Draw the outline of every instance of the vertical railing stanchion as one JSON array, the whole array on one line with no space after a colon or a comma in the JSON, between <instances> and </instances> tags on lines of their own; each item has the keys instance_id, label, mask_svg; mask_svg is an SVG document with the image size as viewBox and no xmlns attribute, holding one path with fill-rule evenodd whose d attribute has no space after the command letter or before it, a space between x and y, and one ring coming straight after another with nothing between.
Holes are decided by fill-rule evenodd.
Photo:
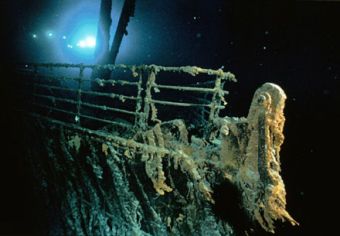
<instances>
[{"instance_id":1,"label":"vertical railing stanchion","mask_svg":"<svg viewBox=\"0 0 340 236\"><path fill-rule=\"evenodd\" d=\"M142 85L143 79L143 72L141 69L139 72L138 70L139 80L138 78L137 92L137 96L135 113L135 127L142 128L143 124L143 113L141 112L142 106L142 101L143 103L142 97L142 93L143 89Z\"/></svg>"},{"instance_id":2,"label":"vertical railing stanchion","mask_svg":"<svg viewBox=\"0 0 340 236\"><path fill-rule=\"evenodd\" d=\"M84 70L84 66L81 64L79 68L79 77L78 82L77 99L77 114L75 118L75 122L79 125L82 123L80 123L81 111L81 104L82 86Z\"/></svg>"},{"instance_id":3,"label":"vertical railing stanchion","mask_svg":"<svg viewBox=\"0 0 340 236\"><path fill-rule=\"evenodd\" d=\"M151 82L151 77L155 76L153 71L151 68L148 72L147 78L145 86L146 86L145 91L144 101L143 114L142 123L143 121L143 126L147 126L149 118L150 108L151 90L151 85L150 80Z\"/></svg>"},{"instance_id":4,"label":"vertical railing stanchion","mask_svg":"<svg viewBox=\"0 0 340 236\"><path fill-rule=\"evenodd\" d=\"M227 104L224 98L224 90L225 80L223 79L221 79L220 88L219 87L218 98L218 106L215 113L215 117L219 116L221 108L222 103L223 103L223 107L225 107L226 103Z\"/></svg>"},{"instance_id":5,"label":"vertical railing stanchion","mask_svg":"<svg viewBox=\"0 0 340 236\"><path fill-rule=\"evenodd\" d=\"M212 101L210 105L211 107L209 117L209 121L213 121L217 116L218 118L221 108L225 107L226 103L225 99L224 98L225 91L223 90L225 82L225 77L221 76L222 75L217 75L215 81L214 92L212 97Z\"/></svg>"},{"instance_id":6,"label":"vertical railing stanchion","mask_svg":"<svg viewBox=\"0 0 340 236\"><path fill-rule=\"evenodd\" d=\"M154 88L156 79L156 68L152 67L151 67L148 72L148 76L146 84L145 94L144 103L144 109L145 123L147 127L150 118L152 122L153 121L159 122L159 120L157 118L157 110L153 101L152 100L152 89ZM151 119L150 116L150 111L151 113ZM150 110L151 108L151 112Z\"/></svg>"}]
</instances>

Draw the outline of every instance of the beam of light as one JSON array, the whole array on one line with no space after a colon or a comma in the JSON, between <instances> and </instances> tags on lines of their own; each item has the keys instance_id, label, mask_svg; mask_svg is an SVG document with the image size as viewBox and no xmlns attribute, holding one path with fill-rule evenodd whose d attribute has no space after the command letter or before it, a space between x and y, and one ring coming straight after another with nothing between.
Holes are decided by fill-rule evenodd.
<instances>
[{"instance_id":1,"label":"beam of light","mask_svg":"<svg viewBox=\"0 0 340 236\"><path fill-rule=\"evenodd\" d=\"M34 39L37 38L37 34L33 34L32 36Z\"/></svg>"},{"instance_id":2,"label":"beam of light","mask_svg":"<svg viewBox=\"0 0 340 236\"><path fill-rule=\"evenodd\" d=\"M60 40L55 40L56 44L53 49L55 53L55 60L58 61L74 63L94 63L94 55L96 44L97 27L99 16L100 0L83 0L81 1L69 1L70 3L66 5L60 16L60 20L55 27L55 36L60 31ZM62 38L66 35L66 39Z\"/></svg>"},{"instance_id":3,"label":"beam of light","mask_svg":"<svg viewBox=\"0 0 340 236\"><path fill-rule=\"evenodd\" d=\"M66 40L64 39L66 39L68 38L64 35L63 34L62 39Z\"/></svg>"},{"instance_id":4,"label":"beam of light","mask_svg":"<svg viewBox=\"0 0 340 236\"><path fill-rule=\"evenodd\" d=\"M87 36L85 39L78 41L77 46L81 48L94 48L96 45L96 40L94 36Z\"/></svg>"}]
</instances>

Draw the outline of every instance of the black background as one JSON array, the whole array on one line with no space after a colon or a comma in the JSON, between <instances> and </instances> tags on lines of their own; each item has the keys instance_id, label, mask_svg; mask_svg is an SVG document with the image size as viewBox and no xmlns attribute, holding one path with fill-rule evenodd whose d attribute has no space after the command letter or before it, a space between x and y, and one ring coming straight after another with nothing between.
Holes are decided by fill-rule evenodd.
<instances>
[{"instance_id":1,"label":"black background","mask_svg":"<svg viewBox=\"0 0 340 236\"><path fill-rule=\"evenodd\" d=\"M232 116L246 116L254 90L265 82L273 82L279 84L287 92L285 138L281 155L283 180L286 182L288 209L292 216L300 223L300 227L292 227L286 224L278 224L278 235L329 235L335 226L332 214L336 211L337 185L332 185L338 172L339 121L340 55L340 3L332 2L301 1L280 3L276 1L218 1L188 0L164 1L137 1L141 10L136 12L135 18L139 19L139 25L144 33L152 36L152 40L137 46L143 48L125 62L135 64L150 63L166 65L196 65L209 68L218 68L222 66L237 75L238 83L229 85L230 94L228 98L229 106L225 114ZM17 141L20 134L20 124L14 124L10 111L11 99L16 95L5 88L11 80L11 74L5 73L9 63L20 61L36 61L30 47L25 49L24 35L37 15L47 7L53 7L56 1L1 1L2 16L1 65L1 93L2 97L1 126L2 144L0 158L0 195L0 234L36 234L43 219L39 219L39 200L34 198L34 185L26 166L22 161L21 143ZM166 21L166 29L161 22Z\"/></svg>"}]
</instances>

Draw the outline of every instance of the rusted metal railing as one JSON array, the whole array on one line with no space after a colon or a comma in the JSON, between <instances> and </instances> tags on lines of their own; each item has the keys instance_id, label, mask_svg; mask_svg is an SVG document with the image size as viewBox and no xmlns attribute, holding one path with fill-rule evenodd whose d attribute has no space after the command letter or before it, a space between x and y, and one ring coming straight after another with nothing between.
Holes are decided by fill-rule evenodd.
<instances>
[{"instance_id":1,"label":"rusted metal railing","mask_svg":"<svg viewBox=\"0 0 340 236\"><path fill-rule=\"evenodd\" d=\"M202 108L202 112L193 112L198 114L207 115L206 120L211 121L219 115L220 110L225 108L226 103L224 97L229 93L223 89L225 81L235 81L234 75L229 72L187 66L183 67L167 67L152 65L133 66L125 65L94 65L72 64L26 64L18 66L17 73L29 86L31 90L27 92L29 98L27 102L31 104L29 112L64 122L70 122L81 127L86 128L91 121L114 125L114 126L147 128L150 122L160 122L167 119L166 115L159 116L158 109L166 109L166 107L183 107L187 109L193 109ZM197 79L196 83L180 85L181 81L176 84L171 83L163 84L158 77L162 77L161 73L173 74L174 79L180 74L190 77L192 82L196 75L205 76L204 82ZM92 71L100 69L110 70L111 78L91 78ZM175 93L175 100L163 98L162 94L165 90ZM181 101L187 93L200 94L205 96L190 95L189 101ZM65 115L55 115L60 112Z\"/></svg>"}]
</instances>

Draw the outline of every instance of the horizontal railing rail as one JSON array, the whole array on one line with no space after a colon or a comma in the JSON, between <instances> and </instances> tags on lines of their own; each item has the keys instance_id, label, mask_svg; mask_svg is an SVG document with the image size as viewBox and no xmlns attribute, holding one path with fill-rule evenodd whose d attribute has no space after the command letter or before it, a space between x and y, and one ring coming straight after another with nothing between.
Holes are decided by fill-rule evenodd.
<instances>
[{"instance_id":1,"label":"horizontal railing rail","mask_svg":"<svg viewBox=\"0 0 340 236\"><path fill-rule=\"evenodd\" d=\"M201 109L201 112L193 110L192 114L202 114L208 121L218 117L220 110L225 108L226 103L224 98L228 93L224 88L224 82L229 81L236 81L232 73L220 70L205 69L193 66L175 67L168 67L152 65L143 65L139 66L129 65L95 65L73 64L46 64L19 64L17 70L18 76L23 79L31 90L29 103L38 109L32 108L32 112L42 116L42 110L46 111L44 115L54 116L50 113L61 113L73 117L75 125L86 128L82 121L86 120L125 127L132 127L147 128L150 121L160 122L168 117L159 117L157 111L171 107ZM160 72L167 73L174 78L178 78L178 74L186 76L191 83L181 86L181 81L170 81L171 83L164 84L164 79L158 80ZM196 75L204 75L207 80L193 82Z\"/></svg>"}]
</instances>

